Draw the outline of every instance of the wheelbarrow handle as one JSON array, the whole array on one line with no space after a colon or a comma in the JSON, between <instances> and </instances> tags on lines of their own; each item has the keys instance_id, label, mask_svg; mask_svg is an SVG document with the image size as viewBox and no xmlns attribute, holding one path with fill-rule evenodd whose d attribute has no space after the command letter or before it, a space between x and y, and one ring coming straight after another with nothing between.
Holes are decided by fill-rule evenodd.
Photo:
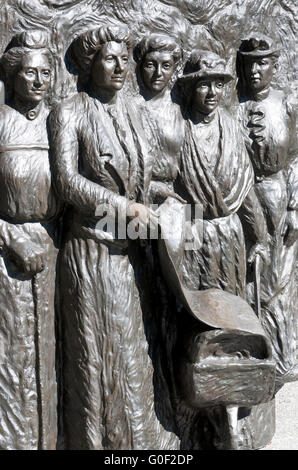
<instances>
[{"instance_id":1,"label":"wheelbarrow handle","mask_svg":"<svg viewBox=\"0 0 298 470\"><path fill-rule=\"evenodd\" d=\"M256 314L261 321L261 310L260 289L260 270L261 258L259 254L256 254L254 262L254 285L255 305L255 310Z\"/></svg>"}]
</instances>

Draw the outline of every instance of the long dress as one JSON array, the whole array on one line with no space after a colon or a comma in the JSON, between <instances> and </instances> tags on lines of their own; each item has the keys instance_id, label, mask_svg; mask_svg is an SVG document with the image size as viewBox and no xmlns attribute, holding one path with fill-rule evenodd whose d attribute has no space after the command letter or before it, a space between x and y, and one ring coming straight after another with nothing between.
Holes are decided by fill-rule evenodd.
<instances>
[{"instance_id":1,"label":"long dress","mask_svg":"<svg viewBox=\"0 0 298 470\"><path fill-rule=\"evenodd\" d=\"M133 109L120 95L113 105L105 105L94 97L82 93L73 97L58 108L52 119L52 130L56 185L64 201L70 205L60 260L60 309L63 350L63 423L64 445L65 449L177 449L178 441L176 435L166 430L156 410L157 393L151 356L151 338L154 333L152 322L152 311L147 306L149 301L144 280L144 267L142 248L138 242L113 236L102 230L97 237L95 211L98 206L111 210L111 205L119 216L124 218L128 200L142 201L148 186L146 152L141 138L142 132Z\"/></svg>"},{"instance_id":2,"label":"long dress","mask_svg":"<svg viewBox=\"0 0 298 470\"><path fill-rule=\"evenodd\" d=\"M163 276L161 262L158 251L158 243L156 239L152 239L147 243L146 256L146 284L150 286L151 296L150 308L152 312L153 322L156 329L152 346L152 357L155 371L154 380L163 399L157 403L159 415L164 417L168 429L174 430L179 437L181 449L185 447L185 434L180 425L180 421L177 411L177 403L180 404L177 393L174 375L174 360L173 356L178 334L177 319L181 313L177 311L176 297L169 288ZM184 140L185 122L182 115L180 106L173 99L171 90L167 87L152 99L144 100L140 94L134 99L138 109L142 110L141 119L142 127L145 134L147 151L150 155L150 177L146 195L146 204L156 211L168 198L179 197L174 188L180 165L181 149ZM187 421L187 416L183 408L183 421Z\"/></svg>"},{"instance_id":3,"label":"long dress","mask_svg":"<svg viewBox=\"0 0 298 470\"><path fill-rule=\"evenodd\" d=\"M185 142L182 150L181 167L177 185L181 195L192 207L197 206L198 221L197 219L198 231L191 231L198 241L198 248L185 250L181 274L183 283L188 289L199 290L217 288L246 299L246 263L247 253L243 225L248 225L255 242L264 242L265 224L261 209L253 189L254 178L253 169L245 145L241 128L227 112L219 108L213 118L205 117L201 122L195 123L189 119L186 126ZM190 439L191 444L196 449L199 443L207 448L226 448L228 437L224 407L215 407L207 410L205 425L206 433L201 432L196 438L197 429L196 422L203 422L200 414L191 418ZM246 418L238 416L238 431L239 445L246 449L254 448L261 439L264 420L263 404L253 407ZM188 332L209 330L207 325L189 324ZM185 327L185 320L181 324L180 331ZM256 436L250 435L253 426ZM257 421L258 429L254 428Z\"/></svg>"},{"instance_id":4,"label":"long dress","mask_svg":"<svg viewBox=\"0 0 298 470\"><path fill-rule=\"evenodd\" d=\"M247 100L240 104L239 117L246 130L248 151L255 170L255 191L261 206L266 221L269 247L269 259L261 274L261 303L262 313L261 318L262 324L272 343L274 358L277 364L277 389L288 379L292 381L291 372L295 367L297 362L296 355L297 321L298 317L297 298L297 285L295 275L295 270L297 265L298 245L297 241L289 248L284 241L284 226L288 210L297 210L297 169L294 158L297 154L297 147L295 143L295 118L292 106L283 92L270 89L266 94L262 94L254 100ZM248 135L249 131L248 124L253 114L262 116L260 123L265 127L261 132L264 138L264 149L259 152ZM251 284L248 284L248 299L253 305L254 299L252 292Z\"/></svg>"},{"instance_id":5,"label":"long dress","mask_svg":"<svg viewBox=\"0 0 298 470\"><path fill-rule=\"evenodd\" d=\"M11 449L23 450L44 449L55 449L57 432L57 400L55 362L55 320L54 307L56 260L57 256L56 237L57 233L55 219L59 213L59 205L56 200L51 181L48 139L46 125L49 109L41 103L37 113L29 118L7 105L1 105L0 112L0 236L2 247L0 257L0 340L1 348L0 375L0 448L4 450ZM45 268L39 273L32 276L21 272L10 256L9 247L11 238L24 244L34 242L39 250L43 251L45 258Z\"/></svg>"}]
</instances>

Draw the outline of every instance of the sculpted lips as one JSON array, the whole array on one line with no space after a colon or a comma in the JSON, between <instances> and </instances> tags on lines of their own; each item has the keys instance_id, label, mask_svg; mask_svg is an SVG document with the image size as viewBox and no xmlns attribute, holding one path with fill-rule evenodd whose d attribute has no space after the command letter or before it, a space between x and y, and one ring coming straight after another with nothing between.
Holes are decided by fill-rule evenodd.
<instances>
[{"instance_id":1,"label":"sculpted lips","mask_svg":"<svg viewBox=\"0 0 298 470\"><path fill-rule=\"evenodd\" d=\"M166 84L166 82L164 80L160 79L155 79L157 80L152 80L151 82L151 86L155 88L159 89L163 88Z\"/></svg>"},{"instance_id":2,"label":"sculpted lips","mask_svg":"<svg viewBox=\"0 0 298 470\"><path fill-rule=\"evenodd\" d=\"M153 80L151 81L152 85L164 85L165 83L165 81L164 80L156 79L157 80Z\"/></svg>"}]
</instances>

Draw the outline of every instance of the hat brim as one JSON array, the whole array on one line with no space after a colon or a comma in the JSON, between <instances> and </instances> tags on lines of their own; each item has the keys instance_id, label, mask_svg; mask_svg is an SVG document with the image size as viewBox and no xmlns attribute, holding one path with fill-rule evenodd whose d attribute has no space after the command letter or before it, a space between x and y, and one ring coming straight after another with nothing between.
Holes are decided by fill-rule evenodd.
<instances>
[{"instance_id":1,"label":"hat brim","mask_svg":"<svg viewBox=\"0 0 298 470\"><path fill-rule=\"evenodd\" d=\"M182 75L179 79L181 82L193 80L208 79L221 79L226 83L230 82L234 77L231 75L227 73L213 72L193 72L193 73Z\"/></svg>"},{"instance_id":2,"label":"hat brim","mask_svg":"<svg viewBox=\"0 0 298 470\"><path fill-rule=\"evenodd\" d=\"M275 54L279 54L280 50L278 49L272 49L270 50L258 50L246 52L242 51L238 51L240 55L244 56L257 57L267 57Z\"/></svg>"}]
</instances>

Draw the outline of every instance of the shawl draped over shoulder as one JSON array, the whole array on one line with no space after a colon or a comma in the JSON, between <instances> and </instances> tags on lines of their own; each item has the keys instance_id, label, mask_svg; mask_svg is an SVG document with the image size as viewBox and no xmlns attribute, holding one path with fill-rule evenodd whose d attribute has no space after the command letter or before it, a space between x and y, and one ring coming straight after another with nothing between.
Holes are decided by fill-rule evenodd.
<instances>
[{"instance_id":1,"label":"shawl draped over shoulder","mask_svg":"<svg viewBox=\"0 0 298 470\"><path fill-rule=\"evenodd\" d=\"M219 110L218 117L220 135L219 144L219 156L213 168L209 165L202 150L200 141L197 137L195 131L195 125L190 121L187 122L186 135L182 156L182 161L181 176L186 193L188 202L202 205L204 217L210 219L227 216L237 211L241 205L249 191L253 185L253 170L247 153L245 148L243 138L240 129L235 121L224 110Z\"/></svg>"}]
</instances>

